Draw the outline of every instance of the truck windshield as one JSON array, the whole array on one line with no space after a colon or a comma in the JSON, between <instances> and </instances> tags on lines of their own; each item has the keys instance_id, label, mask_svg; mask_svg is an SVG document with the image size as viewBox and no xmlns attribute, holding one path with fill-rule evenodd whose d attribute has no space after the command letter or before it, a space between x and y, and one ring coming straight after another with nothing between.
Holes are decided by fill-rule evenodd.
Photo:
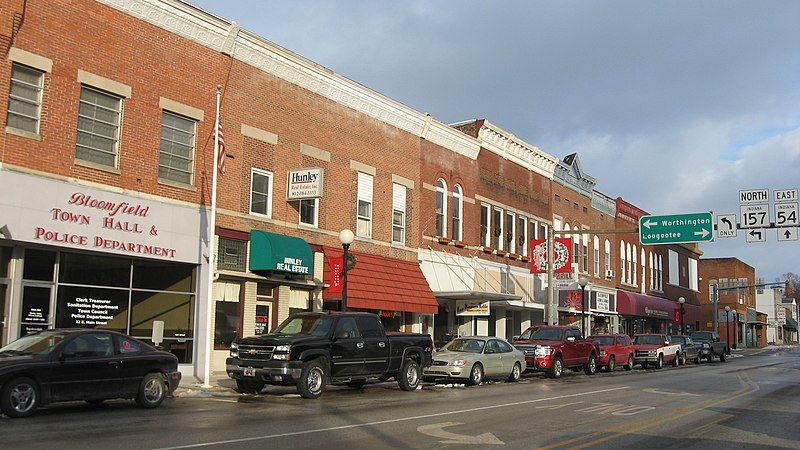
<instances>
[{"instance_id":1,"label":"truck windshield","mask_svg":"<svg viewBox=\"0 0 800 450\"><path fill-rule=\"evenodd\" d=\"M528 338L524 333L521 337L522 339L539 340L550 340L557 341L561 340L562 336L562 330L555 328L537 328L532 330Z\"/></svg>"},{"instance_id":2,"label":"truck windshield","mask_svg":"<svg viewBox=\"0 0 800 450\"><path fill-rule=\"evenodd\" d=\"M606 346L610 346L614 344L614 337L612 336L590 336L590 339L592 339L596 340L599 344L600 345Z\"/></svg>"},{"instance_id":3,"label":"truck windshield","mask_svg":"<svg viewBox=\"0 0 800 450\"><path fill-rule=\"evenodd\" d=\"M684 336L671 336L670 339L673 342L682 344L686 344L686 339L688 339Z\"/></svg>"},{"instance_id":4,"label":"truck windshield","mask_svg":"<svg viewBox=\"0 0 800 450\"><path fill-rule=\"evenodd\" d=\"M332 327L333 322L333 318L328 316L314 315L301 315L286 319L274 332L276 334L299 335L310 335L322 337L328 335Z\"/></svg>"},{"instance_id":5,"label":"truck windshield","mask_svg":"<svg viewBox=\"0 0 800 450\"><path fill-rule=\"evenodd\" d=\"M446 345L443 350L454 352L483 353L482 352L485 342L481 340L475 339L455 339Z\"/></svg>"},{"instance_id":6,"label":"truck windshield","mask_svg":"<svg viewBox=\"0 0 800 450\"><path fill-rule=\"evenodd\" d=\"M662 339L660 335L641 335L639 336L635 336L634 341L635 344L646 345L662 345L663 343Z\"/></svg>"},{"instance_id":7,"label":"truck windshield","mask_svg":"<svg viewBox=\"0 0 800 450\"><path fill-rule=\"evenodd\" d=\"M698 340L709 341L713 340L711 332L692 332L690 336L694 340Z\"/></svg>"}]
</instances>

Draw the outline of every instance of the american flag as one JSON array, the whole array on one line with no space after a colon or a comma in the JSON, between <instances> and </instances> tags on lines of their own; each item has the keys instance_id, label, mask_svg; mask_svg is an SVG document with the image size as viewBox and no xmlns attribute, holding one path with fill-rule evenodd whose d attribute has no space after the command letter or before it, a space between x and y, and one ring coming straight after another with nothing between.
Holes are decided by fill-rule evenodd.
<instances>
[{"instance_id":1,"label":"american flag","mask_svg":"<svg viewBox=\"0 0 800 450\"><path fill-rule=\"evenodd\" d=\"M225 163L226 155L224 138L221 121L218 124L217 132L218 136L218 152L217 159L218 170L220 174L225 174Z\"/></svg>"}]
</instances>

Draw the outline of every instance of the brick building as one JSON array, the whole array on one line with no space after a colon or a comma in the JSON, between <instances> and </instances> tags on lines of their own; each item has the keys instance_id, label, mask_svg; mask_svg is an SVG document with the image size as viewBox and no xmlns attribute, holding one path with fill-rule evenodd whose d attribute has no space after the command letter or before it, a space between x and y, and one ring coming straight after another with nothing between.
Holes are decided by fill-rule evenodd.
<instances>
[{"instance_id":1,"label":"brick building","mask_svg":"<svg viewBox=\"0 0 800 450\"><path fill-rule=\"evenodd\" d=\"M703 309L707 322L701 325L706 329L713 329L713 316L717 313L718 323L718 331L722 340L730 341L732 348L764 346L767 341L767 330L766 315L762 313L760 318L756 309L755 268L734 257L725 258L704 258L700 260L700 296ZM714 312L712 293L716 290L718 294L717 310ZM730 312L726 312L725 307L730 307Z\"/></svg>"}]
</instances>

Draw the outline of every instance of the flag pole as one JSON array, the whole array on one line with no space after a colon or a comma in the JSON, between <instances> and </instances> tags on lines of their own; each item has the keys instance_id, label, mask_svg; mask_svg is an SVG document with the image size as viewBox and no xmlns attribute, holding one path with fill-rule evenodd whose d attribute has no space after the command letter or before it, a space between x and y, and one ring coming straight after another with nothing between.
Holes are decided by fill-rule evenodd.
<instances>
[{"instance_id":1,"label":"flag pole","mask_svg":"<svg viewBox=\"0 0 800 450\"><path fill-rule=\"evenodd\" d=\"M215 245L214 241L215 237L217 178L218 172L219 133L220 117L221 85L217 85L216 100L216 110L214 128L214 144L211 197L210 213L208 235L208 282L207 286L208 304L208 308L206 312L205 337L204 366L203 387L211 387L211 355L213 351L212 335L212 314L213 300L212 295L213 285L215 278Z\"/></svg>"}]
</instances>

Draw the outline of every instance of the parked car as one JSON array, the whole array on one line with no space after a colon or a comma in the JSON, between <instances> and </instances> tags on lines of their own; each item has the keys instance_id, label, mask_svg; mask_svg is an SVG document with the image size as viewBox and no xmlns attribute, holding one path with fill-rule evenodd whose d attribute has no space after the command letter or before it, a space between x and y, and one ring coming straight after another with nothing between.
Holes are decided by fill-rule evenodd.
<instances>
[{"instance_id":1,"label":"parked car","mask_svg":"<svg viewBox=\"0 0 800 450\"><path fill-rule=\"evenodd\" d=\"M636 364L640 364L644 370L650 363L657 369L661 369L665 363L669 362L676 367L678 366L681 350L680 344L672 344L667 336L662 334L640 334L635 336L633 340L635 349L634 360Z\"/></svg>"},{"instance_id":2,"label":"parked car","mask_svg":"<svg viewBox=\"0 0 800 450\"><path fill-rule=\"evenodd\" d=\"M271 334L245 338L233 343L226 364L227 375L236 381L239 392L252 393L261 391L265 385L295 385L303 398L319 398L328 383L345 384L354 388L361 388L369 382L384 381L394 377L401 389L408 391L416 389L420 381L422 370L430 365L433 343L430 335L410 333L386 333L378 316L374 314L353 312L347 313L323 312L319 313L301 313L290 316Z\"/></svg>"},{"instance_id":3,"label":"parked car","mask_svg":"<svg viewBox=\"0 0 800 450\"><path fill-rule=\"evenodd\" d=\"M515 348L503 339L492 337L481 337L476 336L455 338L439 351L434 353L432 365L423 370L423 381L434 381L442 379L455 380L463 380L469 385L477 385L486 379L504 378L512 382L518 381L525 366L525 356L523 352Z\"/></svg>"},{"instance_id":4,"label":"parked car","mask_svg":"<svg viewBox=\"0 0 800 450\"><path fill-rule=\"evenodd\" d=\"M97 404L107 399L120 398L134 399L142 408L154 408L159 406L166 396L174 392L181 380L181 373L177 370L178 360L173 354L157 350L145 343L116 332L90 329L51 329L23 337L0 349L0 407L5 415L11 417L25 417L34 413L38 407L55 402L83 400L91 404Z\"/></svg>"},{"instance_id":5,"label":"parked car","mask_svg":"<svg viewBox=\"0 0 800 450\"><path fill-rule=\"evenodd\" d=\"M630 337L624 334L602 334L589 336L589 339L593 339L598 342L600 349L598 360L598 364L610 372L614 370L618 363L622 363L625 370L632 370L634 363L634 347Z\"/></svg>"},{"instance_id":6,"label":"parked car","mask_svg":"<svg viewBox=\"0 0 800 450\"><path fill-rule=\"evenodd\" d=\"M681 354L679 360L679 365L684 365L687 361L691 361L695 364L699 364L701 353L703 347L702 344L695 343L690 336L682 335L673 335L669 337L671 342L679 344L681 347Z\"/></svg>"},{"instance_id":7,"label":"parked car","mask_svg":"<svg viewBox=\"0 0 800 450\"><path fill-rule=\"evenodd\" d=\"M528 371L544 371L549 377L556 378L561 376L564 368L583 369L588 376L596 373L600 349L598 343L591 339L584 339L580 330L576 328L565 326L536 326L528 329L524 332L513 342L514 346L521 350L525 353L526 367Z\"/></svg>"},{"instance_id":8,"label":"parked car","mask_svg":"<svg viewBox=\"0 0 800 450\"><path fill-rule=\"evenodd\" d=\"M695 331L690 334L690 336L693 340L703 346L701 357L705 357L708 362L712 362L714 357L719 357L720 362L724 362L729 351L727 343L721 341L718 333L711 331Z\"/></svg>"}]
</instances>

